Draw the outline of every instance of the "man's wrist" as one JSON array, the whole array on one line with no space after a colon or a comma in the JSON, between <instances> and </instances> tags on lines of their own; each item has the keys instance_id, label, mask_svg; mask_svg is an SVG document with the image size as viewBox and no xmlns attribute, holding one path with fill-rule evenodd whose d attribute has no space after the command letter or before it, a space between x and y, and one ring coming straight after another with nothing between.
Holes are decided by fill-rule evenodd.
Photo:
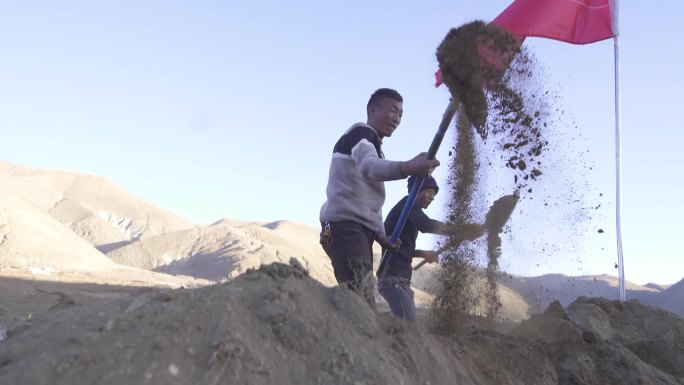
<instances>
[{"instance_id":1,"label":"man's wrist","mask_svg":"<svg viewBox=\"0 0 684 385\"><path fill-rule=\"evenodd\" d=\"M400 162L399 165L399 171L401 175L403 178L407 178L409 175L409 173L405 171L405 163L407 162Z\"/></svg>"}]
</instances>

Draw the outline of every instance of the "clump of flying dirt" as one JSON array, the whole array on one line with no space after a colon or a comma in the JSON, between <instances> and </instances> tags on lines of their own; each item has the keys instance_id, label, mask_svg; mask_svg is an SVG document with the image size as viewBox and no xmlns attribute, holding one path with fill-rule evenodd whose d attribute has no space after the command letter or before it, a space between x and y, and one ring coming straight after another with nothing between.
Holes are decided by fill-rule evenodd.
<instances>
[{"instance_id":1,"label":"clump of flying dirt","mask_svg":"<svg viewBox=\"0 0 684 385\"><path fill-rule=\"evenodd\" d=\"M519 40L498 27L478 20L450 31L438 48L437 54L443 81L448 87L454 99L460 103L455 150L456 156L451 159L449 183L452 193L447 221L454 224L472 223L479 221L474 214L474 195L478 190L478 172L480 165L475 140L494 141L505 166L514 171L514 183L518 189L528 188L529 183L542 175L540 156L548 143L544 136L546 112L541 109L533 110L545 104L537 102L542 95L530 95L530 90L525 88L526 80L532 77L536 62L529 53L521 48ZM498 260L501 254L501 240L498 232L490 232L487 241L488 248L486 270L478 267L476 249L470 244L462 243L450 236L446 237L442 268L437 279L437 294L433 304L434 328L446 332L461 313L494 317L501 306L495 280L499 267Z\"/></svg>"},{"instance_id":2,"label":"clump of flying dirt","mask_svg":"<svg viewBox=\"0 0 684 385\"><path fill-rule=\"evenodd\" d=\"M518 52L519 43L515 38L501 29L489 26L481 21L476 21L450 31L438 48L437 53L442 79L449 88L453 96L459 100L472 124L477 128L481 136L486 137L485 127L488 114L487 98L482 88L483 84L495 84L500 82L510 58Z\"/></svg>"},{"instance_id":3,"label":"clump of flying dirt","mask_svg":"<svg viewBox=\"0 0 684 385\"><path fill-rule=\"evenodd\" d=\"M449 88L454 98L459 101L482 140L487 140L490 134L501 141L500 146L501 153L506 155L506 166L517 171L514 176L516 187L523 188L527 186L529 179L533 180L541 175L539 158L548 142L543 135L547 124L547 107L541 99L546 95L537 95L538 90L530 89L527 80L534 77L534 70L537 64L532 54L521 47L517 38L500 28L482 21L475 21L450 31L438 48L437 54L443 81Z\"/></svg>"}]
</instances>

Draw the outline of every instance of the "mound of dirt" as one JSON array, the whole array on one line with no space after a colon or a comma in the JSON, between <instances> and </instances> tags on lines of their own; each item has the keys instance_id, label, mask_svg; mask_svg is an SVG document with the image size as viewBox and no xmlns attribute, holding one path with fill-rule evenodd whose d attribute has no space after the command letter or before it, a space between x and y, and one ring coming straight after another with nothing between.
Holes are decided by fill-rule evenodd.
<instances>
[{"instance_id":1,"label":"mound of dirt","mask_svg":"<svg viewBox=\"0 0 684 385\"><path fill-rule=\"evenodd\" d=\"M555 303L547 311L512 328L477 316L460 319L457 333L439 335L386 313L375 313L357 294L340 287L327 287L311 278L300 264L293 260L290 265L275 263L248 272L226 283L191 289L145 289L88 305L64 305L32 323L11 329L0 343L0 384L144 383L177 384L275 384L379 384L392 383L439 384L682 384L681 367L684 320L672 314L634 302L622 303L598 299L581 298L566 309ZM667 346L662 354L652 354L656 346Z\"/></svg>"}]
</instances>

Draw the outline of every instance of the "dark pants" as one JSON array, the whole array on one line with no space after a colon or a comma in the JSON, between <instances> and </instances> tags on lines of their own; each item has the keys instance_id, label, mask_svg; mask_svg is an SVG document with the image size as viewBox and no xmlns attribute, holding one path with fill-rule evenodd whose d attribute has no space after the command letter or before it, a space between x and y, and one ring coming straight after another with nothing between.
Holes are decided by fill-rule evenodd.
<instances>
[{"instance_id":1,"label":"dark pants","mask_svg":"<svg viewBox=\"0 0 684 385\"><path fill-rule=\"evenodd\" d=\"M348 221L330 222L331 238L326 241L322 238L322 245L326 253L330 257L337 282L341 285L345 285L360 295L375 309L374 289L374 283L372 271L372 247L375 233L354 222Z\"/></svg>"},{"instance_id":2,"label":"dark pants","mask_svg":"<svg viewBox=\"0 0 684 385\"><path fill-rule=\"evenodd\" d=\"M384 275L378 282L378 290L383 297L388 303L393 314L414 323L418 323L417 318L413 292L410 287L410 283L408 279L401 277Z\"/></svg>"}]
</instances>

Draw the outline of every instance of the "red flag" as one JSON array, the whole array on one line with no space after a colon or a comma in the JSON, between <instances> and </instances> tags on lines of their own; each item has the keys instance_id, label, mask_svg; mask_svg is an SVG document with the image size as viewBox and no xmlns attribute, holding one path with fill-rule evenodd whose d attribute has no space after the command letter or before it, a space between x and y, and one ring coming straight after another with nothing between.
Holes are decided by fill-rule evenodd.
<instances>
[{"instance_id":1,"label":"red flag","mask_svg":"<svg viewBox=\"0 0 684 385\"><path fill-rule=\"evenodd\" d=\"M501 27L512 33L521 37L540 37L563 41L574 44L588 44L613 37L611 0L516 0L491 22Z\"/></svg>"},{"instance_id":2,"label":"red flag","mask_svg":"<svg viewBox=\"0 0 684 385\"><path fill-rule=\"evenodd\" d=\"M588 44L614 37L612 21L612 0L516 0L491 22L496 25L519 37L522 44L526 37L543 37L575 44ZM435 73L436 87L442 84L441 72L439 70Z\"/></svg>"}]
</instances>

